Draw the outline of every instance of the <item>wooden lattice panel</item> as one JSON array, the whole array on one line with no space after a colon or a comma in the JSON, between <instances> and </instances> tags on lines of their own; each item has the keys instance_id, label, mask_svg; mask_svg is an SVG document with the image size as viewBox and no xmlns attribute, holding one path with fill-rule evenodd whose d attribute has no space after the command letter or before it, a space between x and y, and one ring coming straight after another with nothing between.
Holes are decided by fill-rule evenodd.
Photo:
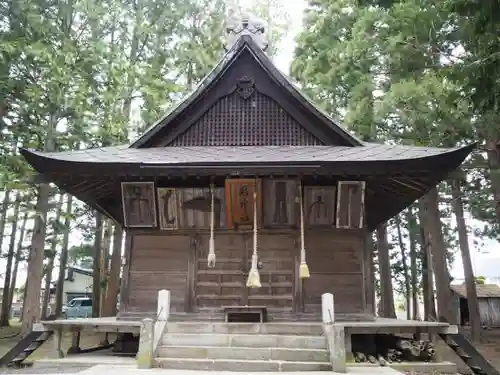
<instances>
[{"instance_id":1,"label":"wooden lattice panel","mask_svg":"<svg viewBox=\"0 0 500 375\"><path fill-rule=\"evenodd\" d=\"M291 145L323 145L320 140L304 128L293 118L273 99L256 91L250 98L244 99L236 91L219 100L190 127L171 142L168 146L255 146L274 145L278 146Z\"/></svg>"}]
</instances>

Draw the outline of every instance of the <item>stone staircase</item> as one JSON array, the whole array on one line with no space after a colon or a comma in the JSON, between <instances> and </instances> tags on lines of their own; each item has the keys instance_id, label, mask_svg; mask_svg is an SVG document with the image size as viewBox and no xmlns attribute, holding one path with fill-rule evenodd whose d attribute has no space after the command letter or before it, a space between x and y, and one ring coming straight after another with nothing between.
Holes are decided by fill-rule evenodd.
<instances>
[{"instance_id":1,"label":"stone staircase","mask_svg":"<svg viewBox=\"0 0 500 375\"><path fill-rule=\"evenodd\" d=\"M173 322L168 324L167 331L157 352L156 362L159 367L170 369L222 371L331 371L327 342L323 334L321 324L315 323L226 323L204 322Z\"/></svg>"}]
</instances>

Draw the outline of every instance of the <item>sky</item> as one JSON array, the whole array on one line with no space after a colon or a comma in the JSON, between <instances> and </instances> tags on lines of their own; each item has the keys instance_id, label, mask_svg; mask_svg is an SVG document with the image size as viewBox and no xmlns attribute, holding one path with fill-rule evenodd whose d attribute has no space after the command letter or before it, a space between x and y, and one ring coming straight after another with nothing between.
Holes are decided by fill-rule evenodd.
<instances>
[{"instance_id":1,"label":"sky","mask_svg":"<svg viewBox=\"0 0 500 375\"><path fill-rule=\"evenodd\" d=\"M484 276L494 282L500 283L500 257L499 244L497 241L491 240L481 242L471 236L469 238L474 274ZM282 71L287 74L289 73L289 67L292 60L295 44L295 37L301 30L303 14L306 4L306 0L278 0L283 3L290 16L290 30L288 34L281 42L279 46L279 52L274 59L275 65ZM458 281L463 278L463 267L459 252L457 252L456 258L451 268L451 274ZM26 279L26 273L25 268L19 271L17 286L22 286ZM468 225L480 227L481 223L468 219ZM5 268L5 260L0 258L0 270L4 270ZM8 238L4 241L3 252L7 251ZM2 272L0 271L0 288L3 286L3 281ZM79 236L76 236L76 240L74 244L78 244Z\"/></svg>"}]
</instances>

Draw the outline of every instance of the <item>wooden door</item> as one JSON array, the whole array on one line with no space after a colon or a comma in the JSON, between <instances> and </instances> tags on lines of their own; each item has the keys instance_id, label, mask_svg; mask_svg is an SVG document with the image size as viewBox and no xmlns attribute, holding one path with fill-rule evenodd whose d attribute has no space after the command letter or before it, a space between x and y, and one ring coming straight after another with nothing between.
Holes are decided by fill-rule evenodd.
<instances>
[{"instance_id":1,"label":"wooden door","mask_svg":"<svg viewBox=\"0 0 500 375\"><path fill-rule=\"evenodd\" d=\"M294 291L293 287L295 271L295 242L293 236L269 234L259 236L259 259L262 263L262 267L259 271L262 284L261 288L252 289L245 286L251 265L251 260L253 249L253 239L250 233L231 234L216 234L215 239L216 263L215 268L208 268L207 258L208 252L208 237L203 237L197 252L197 264L195 298L195 310L200 311L220 311L221 306L266 306L270 312L292 312Z\"/></svg>"},{"instance_id":2,"label":"wooden door","mask_svg":"<svg viewBox=\"0 0 500 375\"><path fill-rule=\"evenodd\" d=\"M198 248L196 259L195 307L196 311L215 310L220 311L220 306L239 306L247 304L246 278L245 274L247 261L245 239L241 234L217 234L215 237L215 244L216 262L214 268L209 268L207 260L209 236L203 236Z\"/></svg>"},{"instance_id":3,"label":"wooden door","mask_svg":"<svg viewBox=\"0 0 500 375\"><path fill-rule=\"evenodd\" d=\"M248 305L253 306L266 306L271 314L274 312L291 312L293 308L295 269L295 241L294 237L290 235L274 234L264 234L258 236L258 249L259 259L262 263L262 268L259 270L261 283L261 288L248 289ZM250 241L248 269L251 267L251 256L253 249L252 242Z\"/></svg>"}]
</instances>

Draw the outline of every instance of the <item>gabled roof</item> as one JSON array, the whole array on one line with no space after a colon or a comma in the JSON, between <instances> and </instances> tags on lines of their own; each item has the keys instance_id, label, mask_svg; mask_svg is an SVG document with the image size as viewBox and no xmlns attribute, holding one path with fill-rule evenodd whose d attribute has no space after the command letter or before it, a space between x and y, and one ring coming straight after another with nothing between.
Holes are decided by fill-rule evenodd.
<instances>
[{"instance_id":1,"label":"gabled roof","mask_svg":"<svg viewBox=\"0 0 500 375\"><path fill-rule=\"evenodd\" d=\"M142 135L129 146L132 148L137 148L150 147L152 139L161 131L168 128L171 122L190 108L223 77L225 72L232 66L245 51L249 52L267 73L271 79L284 90L292 98L296 100L308 111L315 116L317 122L314 126L320 127L323 133L335 135L343 140L343 145L348 146L361 146L363 142L343 128L342 126L313 103L297 89L294 83L281 72L276 67L269 58L255 43L249 36L242 36L238 41L224 56L215 67L184 100L174 107L163 117L154 124Z\"/></svg>"}]
</instances>

